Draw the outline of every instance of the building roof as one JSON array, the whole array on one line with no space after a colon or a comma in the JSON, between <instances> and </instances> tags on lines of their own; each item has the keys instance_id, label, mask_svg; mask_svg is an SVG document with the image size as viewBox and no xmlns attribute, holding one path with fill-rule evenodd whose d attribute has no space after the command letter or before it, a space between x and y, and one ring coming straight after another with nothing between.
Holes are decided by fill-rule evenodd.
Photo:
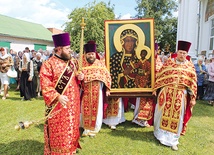
<instances>
[{"instance_id":1,"label":"building roof","mask_svg":"<svg viewBox=\"0 0 214 155\"><path fill-rule=\"evenodd\" d=\"M59 34L64 32L64 31L54 28L47 28L51 33L52 31L53 36L55 34Z\"/></svg>"},{"instance_id":2,"label":"building roof","mask_svg":"<svg viewBox=\"0 0 214 155\"><path fill-rule=\"evenodd\" d=\"M43 40L48 41L52 41L52 33L46 28L43 25L34 23L21 20L6 16L0 14L0 19L1 23L0 30L0 35L4 35L14 37L25 38Z\"/></svg>"}]
</instances>

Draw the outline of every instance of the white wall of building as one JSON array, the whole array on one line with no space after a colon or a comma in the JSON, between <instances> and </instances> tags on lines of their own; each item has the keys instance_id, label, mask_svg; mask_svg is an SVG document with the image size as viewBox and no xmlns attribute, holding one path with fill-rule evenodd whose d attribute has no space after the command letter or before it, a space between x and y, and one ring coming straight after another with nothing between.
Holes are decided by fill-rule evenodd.
<instances>
[{"instance_id":1,"label":"white wall of building","mask_svg":"<svg viewBox=\"0 0 214 155\"><path fill-rule=\"evenodd\" d=\"M208 54L209 52L209 41L210 31L210 27L211 25L210 20L206 21L205 20L205 16L207 4L208 0L203 0L199 1L201 2L200 10L199 14L200 12L200 27L199 40L200 38L199 43L199 51L198 49L199 55L201 51L207 51Z\"/></svg>"},{"instance_id":2,"label":"white wall of building","mask_svg":"<svg viewBox=\"0 0 214 155\"><path fill-rule=\"evenodd\" d=\"M54 49L53 42L38 40L28 39L18 38L6 36L0 36L0 40L3 41L11 42L10 47L12 49L15 51L22 51L26 48L24 47L29 47L30 50L34 49L34 44L38 44L47 45L46 47L48 51L49 50L52 51L53 47Z\"/></svg>"},{"instance_id":3,"label":"white wall of building","mask_svg":"<svg viewBox=\"0 0 214 155\"><path fill-rule=\"evenodd\" d=\"M189 41L193 44L192 45L188 54L194 57L201 53L202 51L206 51L206 56L207 56L213 52L212 48L210 51L210 44L211 26L211 22L213 18L214 20L214 15L210 16L207 21L205 21L205 17L207 6L208 0L179 0L178 15L178 23L177 40L184 40Z\"/></svg>"},{"instance_id":4,"label":"white wall of building","mask_svg":"<svg viewBox=\"0 0 214 155\"><path fill-rule=\"evenodd\" d=\"M198 0L179 0L178 13L178 22L177 37L177 41L179 40L183 40L191 42L192 44L190 48L189 53L190 56L195 57L197 53L197 50L196 52L198 45L197 46L197 41L198 23L197 13L198 9Z\"/></svg>"}]
</instances>

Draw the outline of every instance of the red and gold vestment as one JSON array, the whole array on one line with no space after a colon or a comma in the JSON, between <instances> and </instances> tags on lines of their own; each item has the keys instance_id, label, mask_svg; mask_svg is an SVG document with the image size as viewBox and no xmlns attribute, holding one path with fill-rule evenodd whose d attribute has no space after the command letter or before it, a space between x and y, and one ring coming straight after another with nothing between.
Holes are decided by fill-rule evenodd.
<instances>
[{"instance_id":1,"label":"red and gold vestment","mask_svg":"<svg viewBox=\"0 0 214 155\"><path fill-rule=\"evenodd\" d=\"M84 59L83 57L82 71L84 75L83 93L82 100L82 110L81 108L82 114L82 121L84 129L92 130L96 129L95 128L97 117L98 108L99 102L99 96L104 94L100 94L99 92L101 83L100 82L104 83L105 87L103 88L111 90L110 89L111 87L111 78L110 74L105 65L103 62L97 59L95 61L93 64L88 63L84 56Z\"/></svg>"},{"instance_id":2,"label":"red and gold vestment","mask_svg":"<svg viewBox=\"0 0 214 155\"><path fill-rule=\"evenodd\" d=\"M158 103L158 109L162 111L162 114L160 124L160 128L164 130L169 131L173 133L177 133L178 131L178 125L181 119L181 109L183 102L185 105L184 120L183 125L183 129L182 133L184 134L186 130L186 126L189 119L190 119L191 115L192 108L190 104L190 100L195 101L196 97L197 89L197 78L194 66L190 61L185 61L185 63L181 63L179 64L175 62L176 60L169 59L162 67L157 74L154 89L156 90L160 89L160 90L157 103ZM185 94L185 91L187 91L187 94Z\"/></svg>"},{"instance_id":3,"label":"red and gold vestment","mask_svg":"<svg viewBox=\"0 0 214 155\"><path fill-rule=\"evenodd\" d=\"M56 56L53 56L44 62L41 68L40 75L41 82L42 92L46 106L46 108L50 109L53 107L50 111L51 117L46 120L44 127L44 131L45 145L44 154L59 155L68 155L73 153L79 146L79 142L78 142L80 135L79 129L80 107L80 96L79 91L80 93L78 82L75 75L76 69L76 64L73 60L69 63L61 59ZM60 83L65 84L65 87L62 94L68 97L69 101L66 106L68 108L63 108L61 104L56 100L60 94L56 89L63 89L59 86L56 85ZM65 72L68 70L72 74L70 77L66 77ZM63 78L69 81L63 83ZM46 109L46 113L48 112Z\"/></svg>"}]
</instances>

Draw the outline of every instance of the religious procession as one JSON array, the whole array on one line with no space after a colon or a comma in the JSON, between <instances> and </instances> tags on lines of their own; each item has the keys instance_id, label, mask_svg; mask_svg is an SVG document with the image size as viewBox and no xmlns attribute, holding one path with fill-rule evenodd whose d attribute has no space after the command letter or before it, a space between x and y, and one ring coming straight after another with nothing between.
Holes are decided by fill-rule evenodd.
<instances>
[{"instance_id":1,"label":"religious procession","mask_svg":"<svg viewBox=\"0 0 214 155\"><path fill-rule=\"evenodd\" d=\"M160 49L160 45L155 36L154 18L141 19L109 20L104 21L104 52L98 51L98 41L93 38L85 39L84 34L88 24L82 16L80 24L81 36L79 42L79 51L72 50L72 36L68 31L50 35L54 47L51 51L40 48L36 49L26 47L17 52L4 46L0 47L0 54L1 104L3 109L12 104L8 110L15 109L11 116L10 121L15 121L8 124L2 119L5 125L4 129L14 127L9 129L11 134L16 135L21 140L7 143L4 137L0 145L0 154L41 154L48 155L103 154L171 154L175 153L182 154L201 154L207 151L208 155L210 150L203 149L204 145L209 142L208 148L212 148L213 142L212 127L206 121L211 118L214 104L214 52L208 55L199 54L195 60L190 53L193 43L187 39L177 39L176 44L176 51L170 51L170 45L166 45L164 49ZM1 112L1 118L8 117ZM201 148L200 152L194 144ZM202 137L206 140L199 142ZM203 129L204 133L198 133ZM11 149L16 153L10 153ZM195 144L197 139L199 144ZM39 117L34 118L35 114Z\"/></svg>"}]
</instances>

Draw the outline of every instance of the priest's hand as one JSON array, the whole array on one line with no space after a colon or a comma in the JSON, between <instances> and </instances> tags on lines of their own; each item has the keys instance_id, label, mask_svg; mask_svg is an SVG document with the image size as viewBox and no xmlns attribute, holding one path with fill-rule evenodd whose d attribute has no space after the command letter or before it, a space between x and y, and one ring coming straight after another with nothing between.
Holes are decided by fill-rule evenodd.
<instances>
[{"instance_id":1,"label":"priest's hand","mask_svg":"<svg viewBox=\"0 0 214 155\"><path fill-rule=\"evenodd\" d=\"M195 106L196 102L195 100L190 100L190 103L191 107Z\"/></svg>"},{"instance_id":2,"label":"priest's hand","mask_svg":"<svg viewBox=\"0 0 214 155\"><path fill-rule=\"evenodd\" d=\"M60 95L58 98L58 100L62 105L65 109L66 107L66 105L69 100L67 96L63 95Z\"/></svg>"},{"instance_id":3,"label":"priest's hand","mask_svg":"<svg viewBox=\"0 0 214 155\"><path fill-rule=\"evenodd\" d=\"M110 90L106 90L106 96L109 96L110 94Z\"/></svg>"},{"instance_id":4,"label":"priest's hand","mask_svg":"<svg viewBox=\"0 0 214 155\"><path fill-rule=\"evenodd\" d=\"M152 95L156 96L157 94L155 90L154 92L153 90Z\"/></svg>"},{"instance_id":5,"label":"priest's hand","mask_svg":"<svg viewBox=\"0 0 214 155\"><path fill-rule=\"evenodd\" d=\"M78 80L82 81L84 78L84 74L81 72L80 71L77 75Z\"/></svg>"}]
</instances>

